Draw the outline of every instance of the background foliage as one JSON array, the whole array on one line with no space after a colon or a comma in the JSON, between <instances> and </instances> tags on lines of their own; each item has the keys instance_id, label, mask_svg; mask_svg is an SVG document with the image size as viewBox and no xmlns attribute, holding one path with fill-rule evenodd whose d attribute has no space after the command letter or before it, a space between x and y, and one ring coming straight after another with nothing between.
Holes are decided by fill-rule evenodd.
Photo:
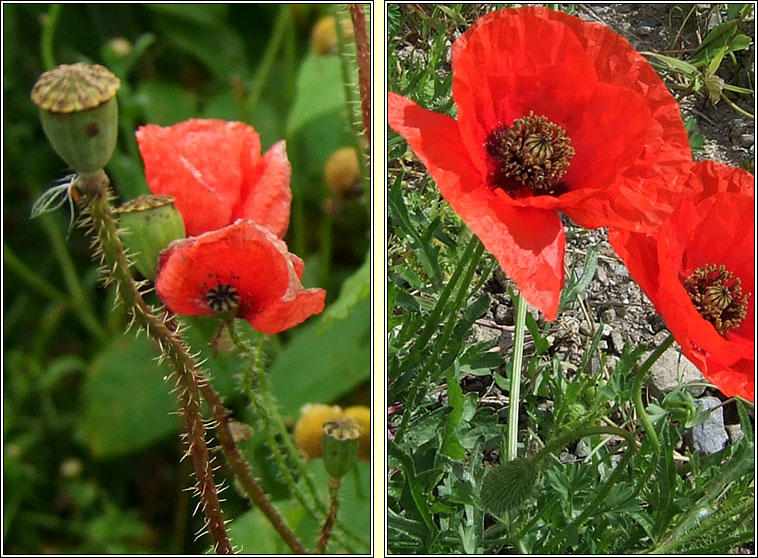
<instances>
[{"instance_id":1,"label":"background foliage","mask_svg":"<svg viewBox=\"0 0 758 558\"><path fill-rule=\"evenodd\" d=\"M113 305L113 292L101 290L82 231L67 232L69 216L64 208L31 221L29 216L33 201L67 171L44 137L29 93L38 76L55 64L85 61L107 65L121 80L119 144L107 169L120 202L148 192L134 134L141 123L169 125L194 117L245 121L259 132L264 150L280 139L286 139L292 167L293 211L287 243L307 263L303 284L327 289L326 314L269 342L267 352L272 386L287 420L294 421L303 403L369 404L369 325L367 256L369 243L367 189L360 200L330 202L323 176L324 162L333 150L354 143L340 71L340 57L335 54L315 55L309 44L310 29L320 16L336 13L336 5L4 4L4 175L3 179L4 413L4 551L11 553L176 553L205 551L207 541L192 541L201 519L191 515L196 502L187 491L191 466L182 462L176 401L163 377L167 372L152 360L157 353L144 336L124 335L124 314ZM208 359L214 385L232 410L234 419L251 424L257 434L243 446L256 471L307 545L312 547L317 525L289 503L286 487L275 477L256 422L237 386L242 360L223 347L214 358L207 344L218 326L210 319L192 319L188 341ZM231 488L224 493L226 517L237 518L232 527L233 542L248 550L282 551L265 521ZM353 478L343 483L345 522L369 543L369 467L363 463ZM325 488L321 461L308 464Z\"/></svg>"},{"instance_id":2,"label":"background foliage","mask_svg":"<svg viewBox=\"0 0 758 558\"><path fill-rule=\"evenodd\" d=\"M390 440L388 450L388 549L397 554L540 554L728 553L738 548L750 554L754 545L754 448L753 405L730 401L745 437L712 455L701 456L685 443L688 430L704 421L709 412L697 412L692 395L683 385L665 395L647 393L645 401L661 443L657 449L640 425L632 398L635 373L644 361L645 347L626 342L618 359L600 346L604 323L588 314L591 332L572 359L559 349L568 333L541 319L536 311L528 315L519 414L519 458L530 458L554 441L577 434L540 463L531 460L487 485L486 475L504 461L513 359L513 283L497 271L497 264L443 199L432 179L402 137L388 128L388 392ZM452 42L478 18L507 4L406 4L388 6L388 88L431 110L455 116L449 53ZM707 65L712 76L717 70L727 85L736 74L753 83L754 69L734 54L752 43L743 33L753 25L751 5L671 5L669 29L674 48L686 29L689 49L677 53L690 64L658 71L680 94L679 101L714 103L702 81L709 76L695 73ZM569 266L559 314L589 305L588 286L597 278L599 244L586 245L582 266ZM631 450L620 437L580 433L596 425L618 427L635 435ZM744 106L754 91L743 85L724 89ZM484 339L476 334L475 323L491 324L501 333ZM567 223L567 242L575 245L587 232ZM489 309L504 310L509 319L494 323ZM692 148L702 150L703 136L692 135ZM550 8L573 12L575 6L550 4ZM729 104L729 116L746 112ZM713 14L723 17L716 30Z\"/></svg>"}]
</instances>

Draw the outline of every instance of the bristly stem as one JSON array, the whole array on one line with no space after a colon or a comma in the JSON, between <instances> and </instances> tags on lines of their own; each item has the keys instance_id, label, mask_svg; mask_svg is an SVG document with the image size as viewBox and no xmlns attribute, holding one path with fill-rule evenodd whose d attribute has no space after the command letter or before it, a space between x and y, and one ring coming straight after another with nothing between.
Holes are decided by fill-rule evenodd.
<instances>
[{"instance_id":1,"label":"bristly stem","mask_svg":"<svg viewBox=\"0 0 758 558\"><path fill-rule=\"evenodd\" d=\"M363 6L360 4L350 4L349 9L353 25L359 78L359 89L361 100L361 106L365 137L370 147L371 141L371 91L370 93L371 77L370 44L367 32L367 25Z\"/></svg>"},{"instance_id":2,"label":"bristly stem","mask_svg":"<svg viewBox=\"0 0 758 558\"><path fill-rule=\"evenodd\" d=\"M339 502L339 490L341 485L341 481L330 477L328 480L328 486L330 502L329 510L321 531L316 548L316 554L323 554L329 541L330 535L338 514Z\"/></svg>"},{"instance_id":3,"label":"bristly stem","mask_svg":"<svg viewBox=\"0 0 758 558\"><path fill-rule=\"evenodd\" d=\"M88 227L94 255L100 258L106 286L112 283L116 285L117 298L125 304L133 322L138 321L140 325L160 346L163 359L168 358L174 368L186 428L187 454L192 457L200 500L199 504L203 510L206 527L213 540L214 550L218 553L229 554L233 552L225 527L219 498L213 477L213 469L206 441L198 391L198 384L202 385L205 381L182 340L166 324L167 316L159 317L144 301L140 288L131 275L128 259L118 235L116 223L112 215L109 197L109 180L104 171L88 176L80 176L80 185L87 197L87 204L82 225Z\"/></svg>"},{"instance_id":4,"label":"bristly stem","mask_svg":"<svg viewBox=\"0 0 758 558\"><path fill-rule=\"evenodd\" d=\"M518 452L518 423L520 392L521 374L525 333L526 313L526 302L520 292L515 299L516 307L516 312L512 366L509 399L509 411L507 449L507 460L512 460L516 459Z\"/></svg>"}]
</instances>

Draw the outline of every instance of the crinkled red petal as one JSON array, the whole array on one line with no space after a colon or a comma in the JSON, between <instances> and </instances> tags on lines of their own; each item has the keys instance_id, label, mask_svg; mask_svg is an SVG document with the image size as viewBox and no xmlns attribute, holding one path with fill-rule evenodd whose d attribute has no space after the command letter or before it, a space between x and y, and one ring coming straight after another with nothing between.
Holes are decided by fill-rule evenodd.
<instances>
[{"instance_id":1,"label":"crinkled red petal","mask_svg":"<svg viewBox=\"0 0 758 558\"><path fill-rule=\"evenodd\" d=\"M632 47L625 38L601 24L590 23L558 11L537 7L524 7L523 11L561 22L573 29L587 56L593 63L598 81L624 87L643 95L651 116L644 147L636 161L623 172L606 196L617 216L611 218L621 226L640 231L655 229L677 205L688 167L692 164L688 135L682 124L680 107L656 72L643 56ZM612 203L621 199L624 203Z\"/></svg>"},{"instance_id":2,"label":"crinkled red petal","mask_svg":"<svg viewBox=\"0 0 758 558\"><path fill-rule=\"evenodd\" d=\"M550 321L555 319L564 278L563 265L565 242L562 225L556 212L541 209L514 207L506 203L481 179L463 147L456 122L449 117L425 110L406 98L390 93L388 99L388 117L390 126L403 136L432 175L443 196L494 256L503 268L516 283L527 301L540 310Z\"/></svg>"},{"instance_id":3,"label":"crinkled red petal","mask_svg":"<svg viewBox=\"0 0 758 558\"><path fill-rule=\"evenodd\" d=\"M240 162L245 151L248 164L259 165L260 153L260 142L257 133L248 125L237 122L193 119L170 127L162 127L151 125L141 127L136 134L145 167L146 178L151 191L156 194L167 194L174 197L176 206L182 215L188 236L195 235L229 225L233 218L232 211L238 202L243 181L245 177Z\"/></svg>"},{"instance_id":4,"label":"crinkled red petal","mask_svg":"<svg viewBox=\"0 0 758 558\"><path fill-rule=\"evenodd\" d=\"M726 395L739 395L752 401L754 396L753 372L754 360L754 201L752 194L735 193L734 189L748 191L749 172L736 177L734 170L722 165L696 165L686 189L691 195L684 199L657 233L648 235L626 231L610 231L609 238L613 246L626 263L630 273L655 305L687 357ZM724 265L740 279L743 293L750 293L747 315L738 328L721 335L696 310L682 284L693 271L706 264Z\"/></svg>"},{"instance_id":5,"label":"crinkled red petal","mask_svg":"<svg viewBox=\"0 0 758 558\"><path fill-rule=\"evenodd\" d=\"M267 228L280 238L284 237L288 228L292 195L290 187L291 168L286 151L286 143L280 140L266 152L259 164L254 164L257 156L253 146L248 147L243 154L242 168L244 175L239 203L233 210L233 218L248 218Z\"/></svg>"},{"instance_id":6,"label":"crinkled red petal","mask_svg":"<svg viewBox=\"0 0 758 558\"><path fill-rule=\"evenodd\" d=\"M300 282L292 257L285 244L266 229L249 220L238 220L232 225L194 237L174 242L161 254L156 282L156 291L169 309L179 314L192 315L211 315L212 311L204 301L208 290L220 284L231 284L240 294L240 310L238 317L246 319L255 327L265 333L277 333L300 323L309 316L322 311L325 293L322 289L305 289Z\"/></svg>"},{"instance_id":7,"label":"crinkled red petal","mask_svg":"<svg viewBox=\"0 0 758 558\"><path fill-rule=\"evenodd\" d=\"M484 177L487 173L484 143L487 137L500 122L510 126L516 118L524 117L532 109L536 115L544 115L557 124L572 120L577 107L585 107L592 96L596 83L594 71L574 33L564 25L514 10L501 10L487 15L480 19L455 42L452 49L453 93L458 110L458 119L462 140L474 165Z\"/></svg>"}]
</instances>

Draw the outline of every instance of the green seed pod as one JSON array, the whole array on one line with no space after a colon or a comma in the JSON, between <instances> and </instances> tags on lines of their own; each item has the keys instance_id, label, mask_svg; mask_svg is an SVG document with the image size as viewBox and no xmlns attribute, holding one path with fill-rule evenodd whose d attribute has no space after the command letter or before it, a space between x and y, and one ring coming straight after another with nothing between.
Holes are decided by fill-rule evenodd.
<instances>
[{"instance_id":1,"label":"green seed pod","mask_svg":"<svg viewBox=\"0 0 758 558\"><path fill-rule=\"evenodd\" d=\"M345 416L326 422L323 426L324 433L323 442L323 458L325 467L331 478L340 479L352 468L355 462L359 445L362 429L353 419Z\"/></svg>"},{"instance_id":2,"label":"green seed pod","mask_svg":"<svg viewBox=\"0 0 758 558\"><path fill-rule=\"evenodd\" d=\"M177 239L185 238L186 234L182 217L174 204L174 198L168 195L143 195L122 205L114 211L119 217L120 228L123 232L122 237L123 243L134 259L135 266L142 275L150 280L154 280L157 272L158 258L160 251L167 247L170 242Z\"/></svg>"},{"instance_id":3,"label":"green seed pod","mask_svg":"<svg viewBox=\"0 0 758 558\"><path fill-rule=\"evenodd\" d=\"M120 85L119 79L103 66L79 63L70 65L61 65L41 75L31 93L31 98L39 108L43 129L54 150L72 169L79 173L90 174L102 169L112 156L117 141L118 113L116 93Z\"/></svg>"},{"instance_id":4,"label":"green seed pod","mask_svg":"<svg viewBox=\"0 0 758 558\"><path fill-rule=\"evenodd\" d=\"M483 478L480 494L481 503L485 509L495 515L501 515L506 511L517 508L523 504L533 493L539 472L538 464L529 459L519 458L503 463L490 469Z\"/></svg>"}]
</instances>

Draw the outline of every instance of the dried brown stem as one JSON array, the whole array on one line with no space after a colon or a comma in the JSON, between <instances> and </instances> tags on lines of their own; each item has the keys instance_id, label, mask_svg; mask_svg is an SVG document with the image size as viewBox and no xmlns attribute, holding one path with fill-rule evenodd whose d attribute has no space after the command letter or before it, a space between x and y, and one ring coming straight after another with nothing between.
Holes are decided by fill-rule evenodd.
<instances>
[{"instance_id":1,"label":"dried brown stem","mask_svg":"<svg viewBox=\"0 0 758 558\"><path fill-rule=\"evenodd\" d=\"M328 485L330 500L330 505L329 510L320 534L316 549L316 554L322 554L325 552L332 530L337 518L339 503L339 491L341 484L340 479L328 478Z\"/></svg>"}]
</instances>

